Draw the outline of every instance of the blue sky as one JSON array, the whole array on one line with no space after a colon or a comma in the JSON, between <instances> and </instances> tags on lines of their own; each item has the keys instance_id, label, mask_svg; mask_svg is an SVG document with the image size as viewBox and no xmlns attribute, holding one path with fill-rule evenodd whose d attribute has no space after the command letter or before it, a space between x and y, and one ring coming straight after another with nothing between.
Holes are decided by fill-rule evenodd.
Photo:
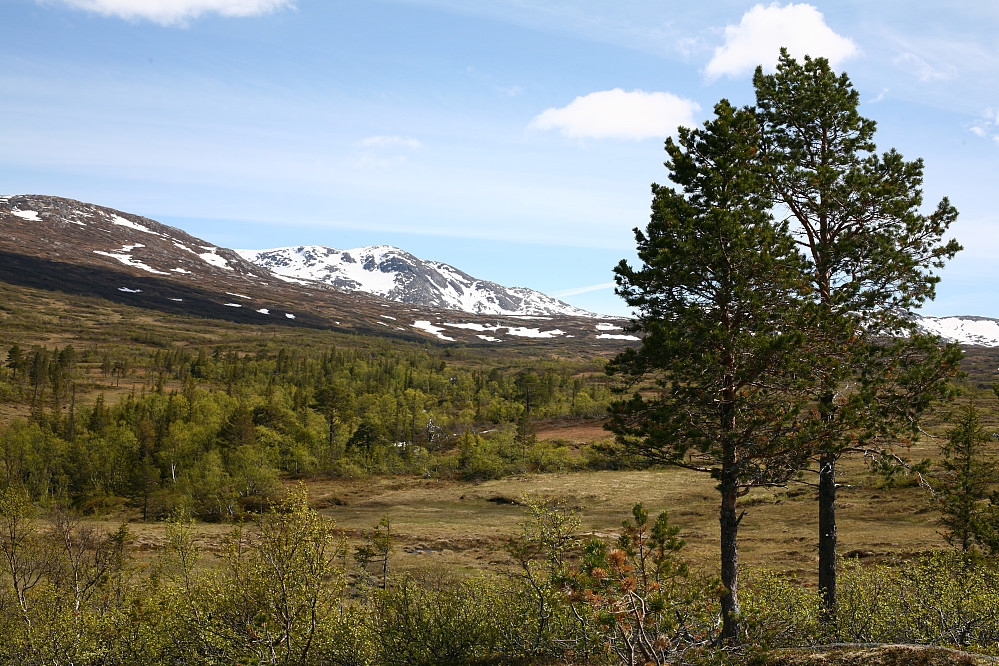
<instances>
[{"instance_id":1,"label":"blue sky","mask_svg":"<svg viewBox=\"0 0 999 666\"><path fill-rule=\"evenodd\" d=\"M552 0L0 0L0 194L50 194L78 199L152 217L223 246L255 249L306 244L348 248L386 243L506 285L532 287L598 313L625 314L624 304L612 293L612 268L620 259L633 257L633 228L647 224L651 182L665 182L663 141L677 126L701 123L722 96L738 104L752 103L751 69L774 64L780 44L798 54L823 55L848 74L861 94L862 112L878 122L878 148L896 147L906 158L924 157L927 211L946 194L962 213L952 232L967 248L944 270L936 301L922 310L931 315L972 314L999 318L999 196L999 5L973 0L939 3L920 0L842 0L801 3Z\"/></svg>"}]
</instances>

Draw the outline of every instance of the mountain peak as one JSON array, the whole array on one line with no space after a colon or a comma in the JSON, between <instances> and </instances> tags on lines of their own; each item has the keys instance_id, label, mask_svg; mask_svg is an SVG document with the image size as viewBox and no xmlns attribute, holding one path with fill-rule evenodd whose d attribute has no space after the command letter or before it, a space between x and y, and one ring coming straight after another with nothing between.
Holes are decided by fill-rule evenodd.
<instances>
[{"instance_id":1,"label":"mountain peak","mask_svg":"<svg viewBox=\"0 0 999 666\"><path fill-rule=\"evenodd\" d=\"M475 314L539 316L601 317L533 290L517 287L507 287L488 281L475 278L448 264L420 259L405 251L388 244L344 250L320 246L287 247L264 250L234 250L244 259L290 280L320 282L340 290L365 292L404 303L462 311Z\"/></svg>"}]
</instances>

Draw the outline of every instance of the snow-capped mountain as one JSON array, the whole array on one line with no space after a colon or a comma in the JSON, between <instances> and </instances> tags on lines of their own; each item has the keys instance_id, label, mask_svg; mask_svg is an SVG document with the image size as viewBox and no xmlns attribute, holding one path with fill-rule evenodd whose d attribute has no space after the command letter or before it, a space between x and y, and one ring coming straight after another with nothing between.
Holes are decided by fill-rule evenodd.
<instances>
[{"instance_id":1,"label":"snow-capped mountain","mask_svg":"<svg viewBox=\"0 0 999 666\"><path fill-rule=\"evenodd\" d=\"M940 317L918 316L913 317L919 329L927 333L938 335L947 341L961 344L994 347L999 346L999 320L990 318L974 316L956 316Z\"/></svg>"},{"instance_id":2,"label":"snow-capped mountain","mask_svg":"<svg viewBox=\"0 0 999 666\"><path fill-rule=\"evenodd\" d=\"M130 308L129 318L143 310L170 315L189 316L269 327L292 326L353 333L464 344L556 346L560 349L602 353L639 340L626 330L627 321L586 313L529 289L508 289L472 278L450 267L424 262L401 251L384 248L354 252L352 266L358 273L342 272L339 289L329 270L300 271L298 278L279 274L245 259L237 253L148 218L93 204L47 195L0 195L0 281L3 285L94 297ZM429 306L388 298L414 298L421 288L430 294ZM363 283L370 291L356 290ZM375 271L363 271L369 263Z\"/></svg>"},{"instance_id":3,"label":"snow-capped mountain","mask_svg":"<svg viewBox=\"0 0 999 666\"><path fill-rule=\"evenodd\" d=\"M317 281L342 290L366 292L399 302L487 315L601 317L530 289L504 286L475 278L445 263L423 260L395 247L379 246L342 250L319 246L300 246L265 250L234 250L243 258L291 281Z\"/></svg>"},{"instance_id":4,"label":"snow-capped mountain","mask_svg":"<svg viewBox=\"0 0 999 666\"><path fill-rule=\"evenodd\" d=\"M475 278L446 264L421 260L399 249L382 246L345 251L315 246L262 251L230 250L144 217L93 204L44 195L0 195L0 283L93 296L130 306L172 314L189 315L255 324L301 326L479 344L560 344L595 350L639 341L626 328L628 322L589 313L530 289L508 288ZM971 316L935 317L912 315L919 329L965 345L999 348L999 319Z\"/></svg>"}]
</instances>

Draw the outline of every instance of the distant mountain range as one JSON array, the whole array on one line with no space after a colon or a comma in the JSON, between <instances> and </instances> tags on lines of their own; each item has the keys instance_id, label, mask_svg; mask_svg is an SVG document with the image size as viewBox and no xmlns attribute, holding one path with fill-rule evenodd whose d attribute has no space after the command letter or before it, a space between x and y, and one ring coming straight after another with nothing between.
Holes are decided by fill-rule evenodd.
<instances>
[{"instance_id":1,"label":"distant mountain range","mask_svg":"<svg viewBox=\"0 0 999 666\"><path fill-rule=\"evenodd\" d=\"M605 350L638 340L624 331L625 320L589 313L527 288L509 288L473 277L444 263L424 261L395 248L381 247L344 251L317 247L233 252L151 219L105 207L64 198L36 195L0 196L0 282L95 296L125 304L170 313L223 319L236 322L328 328L348 332L482 344L508 343L553 344Z\"/></svg>"},{"instance_id":2,"label":"distant mountain range","mask_svg":"<svg viewBox=\"0 0 999 666\"><path fill-rule=\"evenodd\" d=\"M234 250L243 258L284 278L301 284L320 282L341 290L361 291L395 301L478 314L497 315L599 317L593 313L577 308L537 291L520 287L508 287L475 278L452 266L440 262L423 260L395 247L379 246L342 250L319 246L301 246L264 250Z\"/></svg>"},{"instance_id":3,"label":"distant mountain range","mask_svg":"<svg viewBox=\"0 0 999 666\"><path fill-rule=\"evenodd\" d=\"M226 319L231 321L331 328L340 330L483 344L514 343L586 345L605 350L608 345L633 343L639 339L626 331L626 320L589 313L533 290L480 280L448 264L423 260L397 248L382 246L345 250L316 246L262 250L234 250L223 248L147 218L88 203L50 196L0 195L0 282L91 295L163 312ZM965 345L999 346L999 320L976 316L926 317L912 316L922 330Z\"/></svg>"}]
</instances>

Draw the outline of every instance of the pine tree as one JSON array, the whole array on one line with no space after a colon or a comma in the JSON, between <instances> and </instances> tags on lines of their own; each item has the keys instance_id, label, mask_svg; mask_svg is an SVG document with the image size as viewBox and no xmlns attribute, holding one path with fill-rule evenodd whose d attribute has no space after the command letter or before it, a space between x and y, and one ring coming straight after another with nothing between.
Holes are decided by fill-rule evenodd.
<instances>
[{"instance_id":1,"label":"pine tree","mask_svg":"<svg viewBox=\"0 0 999 666\"><path fill-rule=\"evenodd\" d=\"M816 444L819 469L819 586L824 598L826 617L833 618L836 600L836 465L838 458L864 441L885 440L915 425L920 410L930 405L929 397L946 393L945 380L954 373L960 353L955 346L941 351L937 340L921 337L885 344L885 338L916 333L907 313L932 298L939 278L932 272L961 249L957 242L941 240L958 213L944 198L931 215L921 214L923 161L906 161L894 150L877 155L874 140L875 122L858 114L859 95L845 74L835 75L823 57L798 62L782 49L776 73L765 75L759 67L754 77L758 117L763 132L762 157L768 168L774 203L783 210L809 263L807 272L826 332L816 340L825 351L816 357L824 374L815 391L817 421L822 425ZM844 382L857 379L864 382L852 396L841 392ZM918 366L902 368L897 359L905 355Z\"/></svg>"},{"instance_id":2,"label":"pine tree","mask_svg":"<svg viewBox=\"0 0 999 666\"><path fill-rule=\"evenodd\" d=\"M641 267L633 268L623 260L615 270L619 293L639 314L633 330L644 335L640 348L626 350L611 363L610 371L625 375L636 389L631 397L614 402L608 426L626 448L651 461L708 473L718 481L720 497L723 638L734 642L739 634L738 561L738 496L751 486L783 482L803 464L798 415L804 404L792 394L797 383L808 376L808 365L798 349L803 340L800 295L801 258L784 224L775 222L768 213L766 181L757 161L759 130L750 110L737 110L724 100L715 107L715 118L696 130L680 128L678 142L666 140L670 178L683 192L653 184L652 216L646 231L635 230Z\"/></svg>"},{"instance_id":3,"label":"pine tree","mask_svg":"<svg viewBox=\"0 0 999 666\"><path fill-rule=\"evenodd\" d=\"M315 390L315 403L311 406L325 416L328 424L328 452L332 455L334 444L335 427L337 423L341 423L349 417L353 409L353 396L343 387L337 384L323 384Z\"/></svg>"},{"instance_id":4,"label":"pine tree","mask_svg":"<svg viewBox=\"0 0 999 666\"><path fill-rule=\"evenodd\" d=\"M14 380L23 379L23 372L20 372L25 364L25 354L23 350L16 342L8 351L7 356L6 367L12 369Z\"/></svg>"},{"instance_id":5,"label":"pine tree","mask_svg":"<svg viewBox=\"0 0 999 666\"><path fill-rule=\"evenodd\" d=\"M942 516L941 521L947 530L945 537L951 545L960 548L963 553L969 553L977 545L995 553L999 548L999 500L991 490L992 486L999 481L999 463L987 454L986 445L990 438L982 426L978 409L971 403L964 410L940 451L943 456L941 481L935 488L936 496Z\"/></svg>"}]
</instances>

